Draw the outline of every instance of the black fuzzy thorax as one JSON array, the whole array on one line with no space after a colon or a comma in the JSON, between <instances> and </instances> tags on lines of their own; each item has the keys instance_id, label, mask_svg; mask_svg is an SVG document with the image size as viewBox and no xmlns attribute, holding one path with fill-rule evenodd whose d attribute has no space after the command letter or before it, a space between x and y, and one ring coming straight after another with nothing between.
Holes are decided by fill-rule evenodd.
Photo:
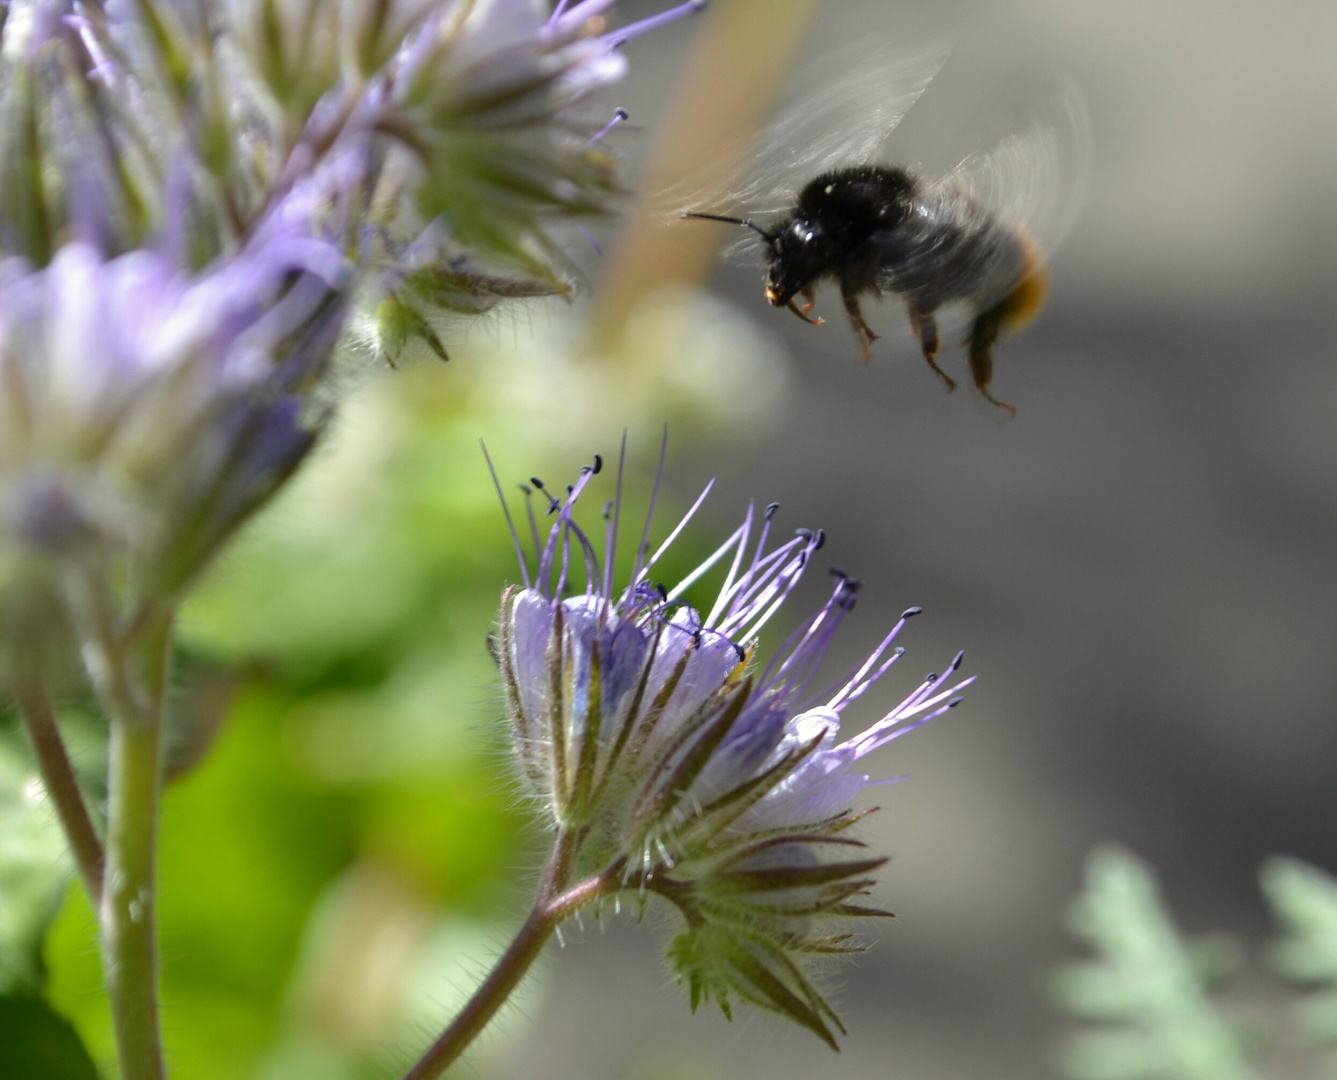
<instances>
[{"instance_id":1,"label":"black fuzzy thorax","mask_svg":"<svg viewBox=\"0 0 1337 1080\"><path fill-rule=\"evenodd\" d=\"M919 185L911 174L900 168L864 165L834 171L820 175L805 186L799 196L796 216L820 227L834 248L847 252L862 243L875 231L895 228L907 218Z\"/></svg>"},{"instance_id":2,"label":"black fuzzy thorax","mask_svg":"<svg viewBox=\"0 0 1337 1080\"><path fill-rule=\"evenodd\" d=\"M786 305L795 294L828 275L844 279L852 268L868 262L867 242L876 235L883 235L907 221L921 187L911 174L900 168L865 165L832 171L819 176L804 186L792 214L767 234L770 252L766 291L773 304ZM867 267L857 276L866 277L875 270Z\"/></svg>"}]
</instances>

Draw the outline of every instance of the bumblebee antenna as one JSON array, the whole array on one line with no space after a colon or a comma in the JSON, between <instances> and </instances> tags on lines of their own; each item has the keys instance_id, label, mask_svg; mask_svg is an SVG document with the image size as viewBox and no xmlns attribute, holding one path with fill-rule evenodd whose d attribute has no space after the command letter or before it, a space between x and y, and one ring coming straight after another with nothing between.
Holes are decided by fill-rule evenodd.
<instances>
[{"instance_id":1,"label":"bumblebee antenna","mask_svg":"<svg viewBox=\"0 0 1337 1080\"><path fill-rule=\"evenodd\" d=\"M769 242L774 239L773 234L750 220L708 213L683 210L679 213L682 219L698 219L709 220L738 225L752 229Z\"/></svg>"}]
</instances>

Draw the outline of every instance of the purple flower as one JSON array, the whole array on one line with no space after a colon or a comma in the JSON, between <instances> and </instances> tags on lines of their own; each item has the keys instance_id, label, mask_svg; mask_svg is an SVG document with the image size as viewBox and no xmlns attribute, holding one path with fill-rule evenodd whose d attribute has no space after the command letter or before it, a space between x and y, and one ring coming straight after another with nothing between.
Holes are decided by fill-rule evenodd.
<instances>
[{"instance_id":1,"label":"purple flower","mask_svg":"<svg viewBox=\"0 0 1337 1080\"><path fill-rule=\"evenodd\" d=\"M756 662L758 635L780 610L825 538L806 529L771 545L775 504L759 514L750 506L742 523L704 563L671 588L655 582L655 568L701 505L708 489L653 553L649 544L655 497L626 582L615 580L614 556L621 524L622 472L606 511L603 559L573 511L603 463L597 458L559 498L533 478L553 522L541 537L531 500L527 505L535 552L532 564L515 535L523 584L505 591L496 650L510 714L512 742L525 776L558 833L575 838L586 870L621 867L627 889L664 896L680 910L688 927L670 946L670 959L691 988L693 1004L713 998L728 1012L731 994L782 1012L833 1044L838 1021L795 961L807 953L855 950L852 935L829 930L830 916L880 914L855 904L883 859L866 856L845 832L861 815L852 804L871 778L858 767L865 755L953 707L970 679L954 680L961 654L862 732L841 740L842 715L904 654L893 642L917 608L908 609L861 666L819 689L818 674L837 628L856 602L860 583L838 571L828 601L798 625L764 665ZM708 611L684 603L687 592L717 567L724 572Z\"/></svg>"},{"instance_id":2,"label":"purple flower","mask_svg":"<svg viewBox=\"0 0 1337 1080\"><path fill-rule=\"evenodd\" d=\"M129 557L138 589L160 598L174 595L226 537L303 460L327 411L314 396L341 320L346 269L338 248L276 225L212 273L187 275L160 253L142 250L107 260L88 244L69 243L41 270L14 259L0 266L0 548L5 568L38 571L74 560L90 568Z\"/></svg>"},{"instance_id":3,"label":"purple flower","mask_svg":"<svg viewBox=\"0 0 1337 1080\"><path fill-rule=\"evenodd\" d=\"M560 292L566 288L561 276L566 263L547 229L553 218L607 213L615 192L614 161L597 140L609 117L590 115L588 98L623 78L628 62L620 49L624 42L703 8L704 2L680 3L646 19L612 30L607 21L615 0L549 4L539 0L465 0L443 6L403 48L389 78L382 125L408 152L407 174L414 180L417 207L424 221L445 219L453 242L549 282Z\"/></svg>"}]
</instances>

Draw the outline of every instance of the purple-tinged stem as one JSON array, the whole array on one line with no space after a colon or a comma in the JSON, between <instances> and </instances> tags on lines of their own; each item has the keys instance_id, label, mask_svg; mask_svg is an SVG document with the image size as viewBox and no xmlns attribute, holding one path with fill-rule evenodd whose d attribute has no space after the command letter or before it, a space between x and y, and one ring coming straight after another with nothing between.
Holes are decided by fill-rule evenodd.
<instances>
[{"instance_id":1,"label":"purple-tinged stem","mask_svg":"<svg viewBox=\"0 0 1337 1080\"><path fill-rule=\"evenodd\" d=\"M79 786L69 757L55 721L53 708L44 688L19 678L12 690L33 745L46 792L55 807L91 902L96 906L102 893L105 855Z\"/></svg>"},{"instance_id":2,"label":"purple-tinged stem","mask_svg":"<svg viewBox=\"0 0 1337 1080\"><path fill-rule=\"evenodd\" d=\"M578 841L568 833L560 833L532 910L511 943L477 991L442 1034L405 1076L403 1080L434 1080L442 1075L481 1032L518 986L560 923L573 912L600 897L621 887L622 862L566 891L562 891Z\"/></svg>"}]
</instances>

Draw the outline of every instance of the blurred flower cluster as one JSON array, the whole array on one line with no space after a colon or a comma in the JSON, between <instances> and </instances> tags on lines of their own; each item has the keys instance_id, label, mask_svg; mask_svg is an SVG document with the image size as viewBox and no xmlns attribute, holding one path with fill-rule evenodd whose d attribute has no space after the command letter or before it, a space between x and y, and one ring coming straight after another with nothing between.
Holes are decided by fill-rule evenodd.
<instances>
[{"instance_id":1,"label":"blurred flower cluster","mask_svg":"<svg viewBox=\"0 0 1337 1080\"><path fill-rule=\"evenodd\" d=\"M434 323L444 312L479 313L506 298L568 292L568 275L550 229L559 218L604 213L616 188L611 158L598 141L605 122L582 106L590 94L623 76L622 41L702 6L691 2L614 31L609 0L550 6L537 0L250 0L213 2L14 0L0 10L0 613L12 642L51 622L70 573L117 584L124 605L172 604L221 543L300 463L318 437L335 399L334 358L353 321L373 354L392 361L415 338L445 357Z\"/></svg>"}]
</instances>

